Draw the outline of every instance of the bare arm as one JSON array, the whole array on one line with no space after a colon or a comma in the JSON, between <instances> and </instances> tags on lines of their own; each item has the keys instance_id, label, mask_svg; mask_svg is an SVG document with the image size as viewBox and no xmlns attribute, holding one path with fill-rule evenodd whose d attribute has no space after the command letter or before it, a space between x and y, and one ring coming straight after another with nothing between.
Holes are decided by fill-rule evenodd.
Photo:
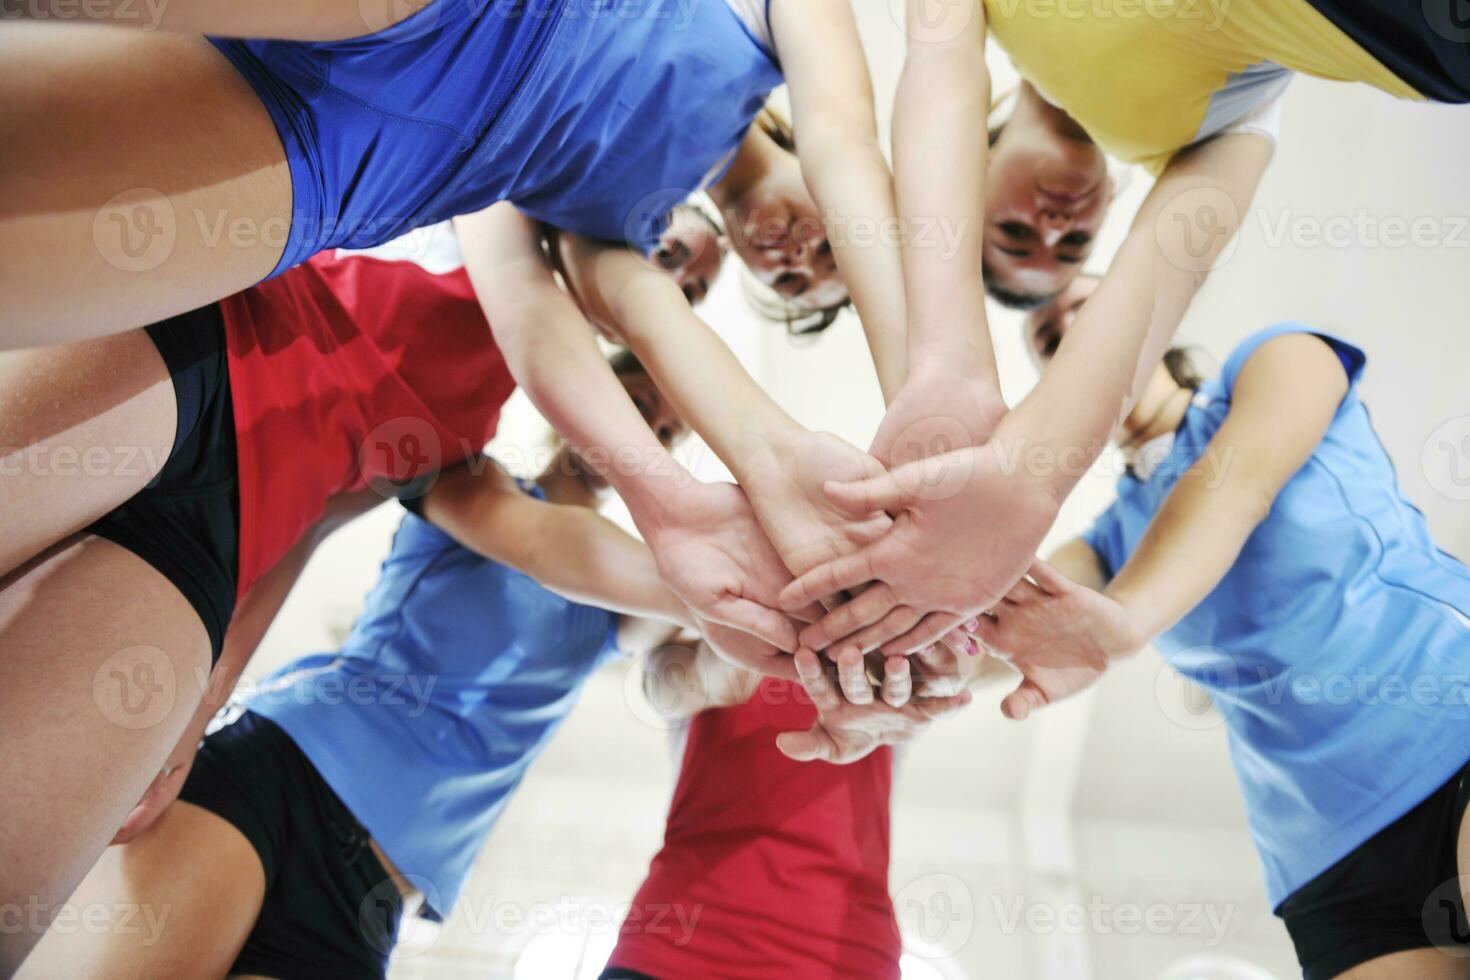
<instances>
[{"instance_id":1,"label":"bare arm","mask_svg":"<svg viewBox=\"0 0 1470 980\"><path fill-rule=\"evenodd\" d=\"M1236 561L1247 539L1269 512L1280 490L1315 453L1347 390L1347 379L1338 356L1320 339L1308 334L1286 334L1264 343L1246 362L1235 385L1230 413L1200 459L1181 478L1151 522L1138 547L1104 591L1124 607L1145 642L1172 627L1218 585Z\"/></svg>"},{"instance_id":2,"label":"bare arm","mask_svg":"<svg viewBox=\"0 0 1470 980\"><path fill-rule=\"evenodd\" d=\"M894 397L906 374L904 269L899 250L882 239L890 231L896 212L892 177L878 140L871 81L849 0L770 0L771 27L790 92L799 157L805 183L822 212L837 265L861 319L886 403Z\"/></svg>"},{"instance_id":3,"label":"bare arm","mask_svg":"<svg viewBox=\"0 0 1470 980\"><path fill-rule=\"evenodd\" d=\"M1249 359L1237 379L1228 416L1199 459L1179 480L1150 524L1137 549L1102 592L1094 591L1094 571L1076 549L1068 553L1064 570L1039 562L981 625L980 637L999 656L1010 661L1023 675L1022 685L1005 700L1004 711L1014 719L1088 686L1116 659L1131 655L1179 621L1219 584L1236 562L1247 539L1268 514L1280 490L1313 455L1347 390L1347 378L1335 353L1319 339L1305 334L1287 334L1264 343Z\"/></svg>"},{"instance_id":4,"label":"bare arm","mask_svg":"<svg viewBox=\"0 0 1470 980\"><path fill-rule=\"evenodd\" d=\"M1085 453L1088 462L1096 458L1165 351L1190 304L1217 259L1235 235L1271 157L1271 141L1257 134L1231 134L1215 139L1176 156L1150 192L1105 277L1087 302L1037 387L998 427L996 437ZM1058 498L1067 495L1086 466L1057 467L1049 479Z\"/></svg>"},{"instance_id":5,"label":"bare arm","mask_svg":"<svg viewBox=\"0 0 1470 980\"><path fill-rule=\"evenodd\" d=\"M469 467L457 467L442 474L423 501L423 516L470 550L522 572L550 590L578 602L636 616L652 617L681 625L693 625L688 609L660 579L652 556L645 545L590 508L549 503L522 492L510 477L488 462L476 473Z\"/></svg>"}]
</instances>

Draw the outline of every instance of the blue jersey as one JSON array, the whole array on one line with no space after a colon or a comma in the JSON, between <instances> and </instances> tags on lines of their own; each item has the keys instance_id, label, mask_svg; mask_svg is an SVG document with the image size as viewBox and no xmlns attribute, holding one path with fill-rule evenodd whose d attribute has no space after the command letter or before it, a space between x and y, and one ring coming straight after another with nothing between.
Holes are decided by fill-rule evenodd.
<instances>
[{"instance_id":1,"label":"blue jersey","mask_svg":"<svg viewBox=\"0 0 1470 980\"><path fill-rule=\"evenodd\" d=\"M558 597L522 574L472 553L425 520L406 514L365 609L339 652L306 656L274 673L245 707L278 723L293 739L401 872L410 875L436 913L445 914L455 901L475 857L513 790L574 704L583 683L596 667L615 655L615 614Z\"/></svg>"},{"instance_id":2,"label":"blue jersey","mask_svg":"<svg viewBox=\"0 0 1470 980\"><path fill-rule=\"evenodd\" d=\"M1366 358L1357 348L1298 324L1281 324L1256 334L1233 351L1220 378L1205 384L1180 426L1171 449L1148 479L1122 478L1116 501L1085 536L1111 576L1127 561L1170 491L1205 449L1226 418L1235 380L1248 358L1265 341L1291 331L1313 333L1335 347L1353 384L1310 460L1285 486L1219 586L1155 644L1175 669L1207 688L1225 721L1231 752L1273 907L1418 803L1446 781L1470 759L1470 619L1470 571L1436 547L1421 513L1400 494L1395 473L1354 387Z\"/></svg>"},{"instance_id":3,"label":"blue jersey","mask_svg":"<svg viewBox=\"0 0 1470 980\"><path fill-rule=\"evenodd\" d=\"M370 247L418 227L509 200L535 218L594 239L626 241L646 252L653 247L673 206L721 176L771 90L783 80L771 50L725 0L437 0L375 35L328 43L212 39L259 94L283 142L293 184L293 218L277 273L327 247Z\"/></svg>"}]
</instances>

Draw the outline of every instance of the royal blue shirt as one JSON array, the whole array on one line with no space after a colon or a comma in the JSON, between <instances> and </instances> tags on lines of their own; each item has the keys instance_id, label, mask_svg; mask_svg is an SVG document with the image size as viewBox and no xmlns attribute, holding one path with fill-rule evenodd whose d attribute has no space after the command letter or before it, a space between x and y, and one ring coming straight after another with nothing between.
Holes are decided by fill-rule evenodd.
<instances>
[{"instance_id":1,"label":"royal blue shirt","mask_svg":"<svg viewBox=\"0 0 1470 980\"><path fill-rule=\"evenodd\" d=\"M587 676L616 653L614 613L565 600L520 573L470 551L425 520L408 513L403 519L365 608L340 651L304 657L274 673L245 707L274 721L289 734L400 871L424 892L429 908L442 916L453 906L474 859L513 790L572 707Z\"/></svg>"},{"instance_id":2,"label":"royal blue shirt","mask_svg":"<svg viewBox=\"0 0 1470 980\"><path fill-rule=\"evenodd\" d=\"M1226 418L1237 376L1259 345L1284 333L1317 334L1339 354L1352 383L1320 444L1303 468L1287 483L1221 583L1155 644L1173 667L1208 690L1224 721L1233 761L1273 907L1427 797L1470 760L1470 619L1470 571L1435 546L1423 516L1400 492L1392 465L1355 390L1366 357L1356 347L1300 324L1287 322L1246 339L1229 357L1221 377L1206 383L1179 427L1172 448L1146 480L1123 476L1116 501L1084 536L1112 576L1128 559L1172 488L1202 454ZM1223 454L1209 463L1205 479L1231 464Z\"/></svg>"}]
</instances>

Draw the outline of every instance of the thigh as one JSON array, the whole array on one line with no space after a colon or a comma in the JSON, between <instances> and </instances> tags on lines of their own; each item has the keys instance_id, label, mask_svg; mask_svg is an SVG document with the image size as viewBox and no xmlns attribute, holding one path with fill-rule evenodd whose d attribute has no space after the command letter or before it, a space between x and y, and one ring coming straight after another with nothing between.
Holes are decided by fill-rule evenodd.
<instances>
[{"instance_id":1,"label":"thigh","mask_svg":"<svg viewBox=\"0 0 1470 980\"><path fill-rule=\"evenodd\" d=\"M1470 960L1454 957L1431 947L1392 953L1360 964L1339 975L1337 980L1465 980L1470 977Z\"/></svg>"},{"instance_id":2,"label":"thigh","mask_svg":"<svg viewBox=\"0 0 1470 980\"><path fill-rule=\"evenodd\" d=\"M210 642L199 616L180 592L149 564L111 542L84 534L60 543L0 579L0 755L0 798L5 804L4 833L0 837L0 909L29 909L21 930L0 930L0 975L8 974L40 936L56 907L76 888L175 745L199 699L210 664Z\"/></svg>"},{"instance_id":3,"label":"thigh","mask_svg":"<svg viewBox=\"0 0 1470 980\"><path fill-rule=\"evenodd\" d=\"M235 293L269 274L283 250L292 208L291 182L281 141L262 102L229 61L201 36L20 22L0 32L0 178L6 194L0 196L0 278L0 350L85 339L155 322Z\"/></svg>"},{"instance_id":4,"label":"thigh","mask_svg":"<svg viewBox=\"0 0 1470 980\"><path fill-rule=\"evenodd\" d=\"M264 871L253 846L232 824L207 810L185 802L175 802L148 831L129 844L109 847L73 894L63 917L56 919L20 972L19 978L108 977L117 980L148 980L159 977L222 977L227 974L260 909L265 887Z\"/></svg>"},{"instance_id":5,"label":"thigh","mask_svg":"<svg viewBox=\"0 0 1470 980\"><path fill-rule=\"evenodd\" d=\"M0 540L0 575L128 500L161 470L176 437L177 409L172 381L157 348L142 330L91 341L54 347L0 353L0 512L5 518Z\"/></svg>"}]
</instances>

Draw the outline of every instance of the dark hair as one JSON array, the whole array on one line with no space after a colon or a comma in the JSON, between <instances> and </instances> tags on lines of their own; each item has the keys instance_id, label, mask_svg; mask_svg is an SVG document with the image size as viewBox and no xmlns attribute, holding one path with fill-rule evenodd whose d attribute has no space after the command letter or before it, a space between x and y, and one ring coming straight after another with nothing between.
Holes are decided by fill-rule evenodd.
<instances>
[{"instance_id":1,"label":"dark hair","mask_svg":"<svg viewBox=\"0 0 1470 980\"><path fill-rule=\"evenodd\" d=\"M1059 294L1061 290L1048 293L1024 293L1002 285L989 268L982 265L982 277L986 293L1004 307L1014 310L1029 312L1045 306L1054 300Z\"/></svg>"},{"instance_id":2,"label":"dark hair","mask_svg":"<svg viewBox=\"0 0 1470 980\"><path fill-rule=\"evenodd\" d=\"M647 371L635 354L627 348L619 348L608 357L608 361L615 375L621 377L634 374L648 375Z\"/></svg>"},{"instance_id":3,"label":"dark hair","mask_svg":"<svg viewBox=\"0 0 1470 980\"><path fill-rule=\"evenodd\" d=\"M1198 390L1204 382L1204 376L1194 360L1189 349L1182 347L1171 347L1164 355L1163 364L1176 384L1190 390Z\"/></svg>"},{"instance_id":4,"label":"dark hair","mask_svg":"<svg viewBox=\"0 0 1470 980\"><path fill-rule=\"evenodd\" d=\"M785 326L789 339L814 338L832 325L842 311L852 306L851 296L827 307L813 308L786 300L748 273L743 282L747 300L759 315L768 320ZM784 151L793 154L797 152L794 129L786 117L768 104L760 111L753 124Z\"/></svg>"}]
</instances>

